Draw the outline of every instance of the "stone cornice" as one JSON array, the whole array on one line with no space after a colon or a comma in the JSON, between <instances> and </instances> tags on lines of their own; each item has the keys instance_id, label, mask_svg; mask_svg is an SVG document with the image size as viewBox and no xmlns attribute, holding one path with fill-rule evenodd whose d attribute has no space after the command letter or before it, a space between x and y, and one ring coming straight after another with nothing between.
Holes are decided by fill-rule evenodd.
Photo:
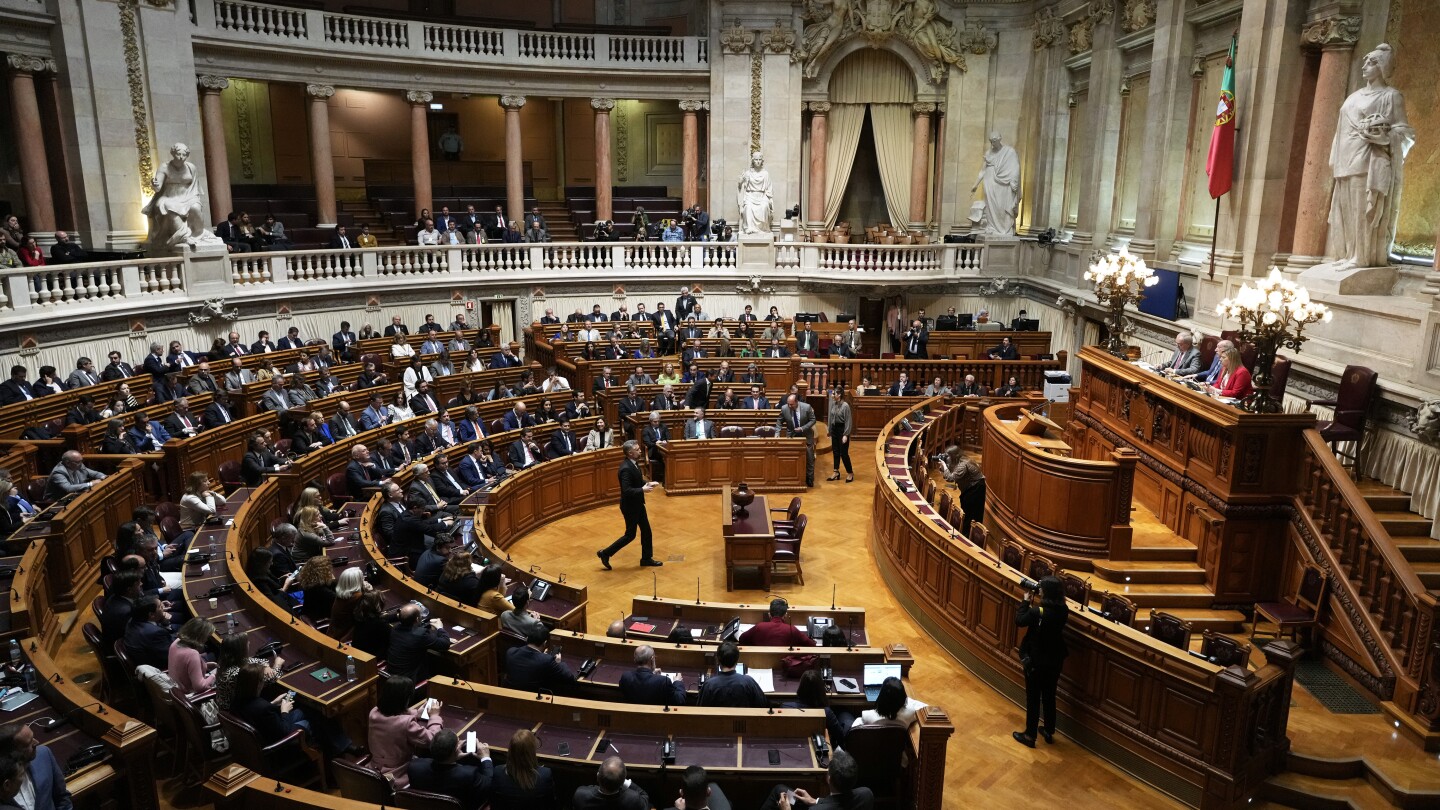
<instances>
[{"instance_id":1,"label":"stone cornice","mask_svg":"<svg viewBox=\"0 0 1440 810\"><path fill-rule=\"evenodd\" d=\"M1307 24L1302 30L1302 42L1308 47L1349 49L1355 47L1361 27L1361 18L1357 16L1331 16Z\"/></svg>"}]
</instances>

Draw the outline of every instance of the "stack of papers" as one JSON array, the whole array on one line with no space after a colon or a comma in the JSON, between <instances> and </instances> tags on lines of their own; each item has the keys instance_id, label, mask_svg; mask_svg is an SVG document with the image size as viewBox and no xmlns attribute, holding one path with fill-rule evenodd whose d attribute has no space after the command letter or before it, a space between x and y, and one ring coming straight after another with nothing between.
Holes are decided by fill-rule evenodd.
<instances>
[{"instance_id":1,"label":"stack of papers","mask_svg":"<svg viewBox=\"0 0 1440 810\"><path fill-rule=\"evenodd\" d=\"M775 691L773 673L772 669L750 669L746 674L750 675L757 683L763 691L767 693Z\"/></svg>"}]
</instances>

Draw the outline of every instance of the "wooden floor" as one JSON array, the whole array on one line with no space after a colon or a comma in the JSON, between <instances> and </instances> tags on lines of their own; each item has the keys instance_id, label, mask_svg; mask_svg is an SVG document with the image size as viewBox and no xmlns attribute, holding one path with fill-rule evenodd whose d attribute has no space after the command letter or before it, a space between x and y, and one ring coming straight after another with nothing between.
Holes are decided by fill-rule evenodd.
<instances>
[{"instance_id":1,"label":"wooden floor","mask_svg":"<svg viewBox=\"0 0 1440 810\"><path fill-rule=\"evenodd\" d=\"M918 659L909 683L915 698L945 707L957 729L948 752L945 807L1019 807L1060 802L1074 807L1099 803L1108 808L1168 808L1182 805L1131 778L1060 734L1054 747L1022 748L1009 735L1023 723L1023 710L984 685L928 638L899 606L881 580L867 545L873 482L871 471L861 464L854 483L824 482L803 495L810 520L803 551L807 585L778 580L771 590L795 603L829 604L834 586L839 604L865 606L876 643L905 643ZM589 585L589 631L598 632L626 612L635 594L694 598L698 579L702 599L762 603L769 598L760 588L726 593L723 554L717 530L718 495L667 497L659 489L647 499L656 538L656 556L666 562L661 569L640 569L638 540L612 560L615 571L603 571L593 552L623 533L623 521L617 508L603 508L558 521L521 539L511 550L516 561L539 561L547 574L565 573L571 582ZM1382 716L1333 716L1297 684L1289 728L1295 750L1306 755L1339 758L1364 757L1373 769L1408 790L1440 790L1440 768L1434 755L1399 737ZM75 632L58 658L62 669L77 673L93 671L93 661ZM178 796L172 783L162 790L164 807L196 807L199 796L190 790ZM857 443L851 454L856 460L870 458L870 445ZM829 475L829 457L817 459L817 480ZM773 505L787 504L790 495L770 495Z\"/></svg>"}]
</instances>

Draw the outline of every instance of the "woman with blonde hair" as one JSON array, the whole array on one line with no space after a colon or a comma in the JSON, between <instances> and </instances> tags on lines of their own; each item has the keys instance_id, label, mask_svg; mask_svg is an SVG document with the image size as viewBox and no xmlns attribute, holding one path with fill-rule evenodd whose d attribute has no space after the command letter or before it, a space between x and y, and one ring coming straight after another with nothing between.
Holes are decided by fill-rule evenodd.
<instances>
[{"instance_id":1,"label":"woman with blonde hair","mask_svg":"<svg viewBox=\"0 0 1440 810\"><path fill-rule=\"evenodd\" d=\"M320 490L315 487L306 487L301 492L291 513L292 523L299 524L298 515L301 509L305 507L314 507L319 511L323 520L327 525L337 523L340 517L338 512L330 509L326 506Z\"/></svg>"},{"instance_id":2,"label":"woman with blonde hair","mask_svg":"<svg viewBox=\"0 0 1440 810\"><path fill-rule=\"evenodd\" d=\"M187 478L185 491L180 501L180 512L179 521L182 529L193 532L198 530L202 524L218 514L219 509L227 504L225 497L213 489L213 483L206 471L194 471Z\"/></svg>"},{"instance_id":3,"label":"woman with blonde hair","mask_svg":"<svg viewBox=\"0 0 1440 810\"><path fill-rule=\"evenodd\" d=\"M413 357L415 354L414 348L409 345L406 335L397 331L392 341L390 352L392 359L396 359Z\"/></svg>"},{"instance_id":4,"label":"woman with blonde hair","mask_svg":"<svg viewBox=\"0 0 1440 810\"><path fill-rule=\"evenodd\" d=\"M1209 386L1212 395L1225 398L1242 399L1254 393L1250 371L1244 367L1239 350L1233 347L1223 352L1219 374L1216 383Z\"/></svg>"},{"instance_id":5,"label":"woman with blonde hair","mask_svg":"<svg viewBox=\"0 0 1440 810\"><path fill-rule=\"evenodd\" d=\"M325 558L325 548L335 543L336 539L332 530L324 523L318 508L311 506L306 506L297 510L295 517L295 526L299 532L299 537L291 553L294 560L298 563L308 562L313 557ZM328 606L326 615L328 618Z\"/></svg>"},{"instance_id":6,"label":"woman with blonde hair","mask_svg":"<svg viewBox=\"0 0 1440 810\"><path fill-rule=\"evenodd\" d=\"M656 377L656 383L663 385L667 384L676 385L680 383L680 377L676 370L674 362L668 362L664 364L662 372Z\"/></svg>"}]
</instances>

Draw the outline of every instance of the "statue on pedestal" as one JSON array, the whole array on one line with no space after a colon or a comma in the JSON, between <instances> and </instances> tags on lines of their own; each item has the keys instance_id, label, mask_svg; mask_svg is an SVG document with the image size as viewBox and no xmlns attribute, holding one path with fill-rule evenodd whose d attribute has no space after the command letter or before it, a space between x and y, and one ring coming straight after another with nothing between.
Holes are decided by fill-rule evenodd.
<instances>
[{"instance_id":1,"label":"statue on pedestal","mask_svg":"<svg viewBox=\"0 0 1440 810\"><path fill-rule=\"evenodd\" d=\"M988 236L1014 236L1016 232L1016 219L1018 211L1021 171L1018 155L1012 147L1004 144L999 132L992 132L989 139L990 147L984 157L984 164L971 193L983 186L984 192L985 226L984 233Z\"/></svg>"},{"instance_id":2,"label":"statue on pedestal","mask_svg":"<svg viewBox=\"0 0 1440 810\"><path fill-rule=\"evenodd\" d=\"M738 200L740 231L741 235L770 232L773 213L773 189L770 175L763 167L764 163L762 155L759 151L752 153L751 166L741 176L738 186Z\"/></svg>"},{"instance_id":3,"label":"statue on pedestal","mask_svg":"<svg viewBox=\"0 0 1440 810\"><path fill-rule=\"evenodd\" d=\"M1329 218L1330 230L1326 256L1334 261L1322 266L1339 271L1348 268L1384 267L1389 265L1389 250L1393 241L1405 156L1414 141L1414 132L1407 119L1402 94L1386 82L1392 71L1393 51L1384 43L1365 56L1361 72L1366 85L1350 95L1342 105L1330 159L1334 181Z\"/></svg>"},{"instance_id":4,"label":"statue on pedestal","mask_svg":"<svg viewBox=\"0 0 1440 810\"><path fill-rule=\"evenodd\" d=\"M176 143L170 150L172 159L158 169L151 183L156 191L141 210L150 220L149 253L155 256L179 253L185 245L222 244L219 239L207 230L196 168L189 160L190 151L184 143Z\"/></svg>"}]
</instances>

